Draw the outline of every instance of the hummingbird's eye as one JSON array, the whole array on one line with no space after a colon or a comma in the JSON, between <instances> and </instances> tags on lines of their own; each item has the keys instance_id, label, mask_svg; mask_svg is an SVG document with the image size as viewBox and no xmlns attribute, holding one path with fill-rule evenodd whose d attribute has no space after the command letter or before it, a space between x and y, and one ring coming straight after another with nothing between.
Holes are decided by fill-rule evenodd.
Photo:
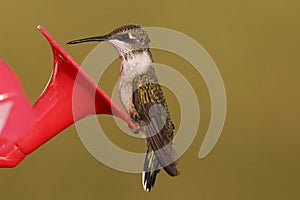
<instances>
[{"instance_id":1,"label":"hummingbird's eye","mask_svg":"<svg viewBox=\"0 0 300 200\"><path fill-rule=\"evenodd\" d=\"M118 36L117 37L118 40L125 41L129 39L129 37L128 33L124 33L126 34L122 34Z\"/></svg>"}]
</instances>

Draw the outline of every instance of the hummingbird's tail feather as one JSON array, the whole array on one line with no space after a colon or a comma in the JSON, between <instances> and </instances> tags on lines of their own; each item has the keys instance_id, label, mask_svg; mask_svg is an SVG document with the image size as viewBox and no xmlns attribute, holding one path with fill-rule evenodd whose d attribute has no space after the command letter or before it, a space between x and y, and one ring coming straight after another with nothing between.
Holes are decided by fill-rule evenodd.
<instances>
[{"instance_id":1,"label":"hummingbird's tail feather","mask_svg":"<svg viewBox=\"0 0 300 200\"><path fill-rule=\"evenodd\" d=\"M150 192L151 188L153 187L156 179L156 177L160 170L160 166L159 162L156 157L153 150L148 149L147 152L145 159L144 165L144 169L142 175L142 184L145 191Z\"/></svg>"},{"instance_id":2,"label":"hummingbird's tail feather","mask_svg":"<svg viewBox=\"0 0 300 200\"><path fill-rule=\"evenodd\" d=\"M165 129L159 130L156 123L149 123L147 127L145 132L148 137L146 138L147 144L147 151L145 160L144 165L144 169L142 179L144 190L149 192L154 185L156 177L159 172L162 166L166 172L171 176L176 176L180 174L176 167L177 163L177 154L172 146L172 142L170 142L166 136ZM154 121L156 120L152 120L152 122Z\"/></svg>"},{"instance_id":3,"label":"hummingbird's tail feather","mask_svg":"<svg viewBox=\"0 0 300 200\"><path fill-rule=\"evenodd\" d=\"M146 138L148 144L148 148L153 149L154 154L159 163L170 176L176 176L180 174L178 170L177 169L178 157L176 152L172 145L172 141L169 140L166 133L166 129L162 128L163 129L159 129L159 126L162 127L162 125L158 125L158 121L157 123L155 119L152 119L151 123L147 125L146 132L147 136L151 136Z\"/></svg>"}]
</instances>

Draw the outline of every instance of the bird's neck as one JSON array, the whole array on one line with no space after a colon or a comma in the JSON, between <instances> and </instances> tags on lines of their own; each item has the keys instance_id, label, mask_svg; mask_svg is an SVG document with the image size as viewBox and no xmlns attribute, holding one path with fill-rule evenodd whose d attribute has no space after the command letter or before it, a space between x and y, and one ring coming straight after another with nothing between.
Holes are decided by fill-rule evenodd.
<instances>
[{"instance_id":1,"label":"bird's neck","mask_svg":"<svg viewBox=\"0 0 300 200\"><path fill-rule=\"evenodd\" d=\"M152 59L152 55L149 49L140 49L142 50L138 50L130 52L125 55L120 56L121 60L120 78L125 77L128 79L132 80L133 78L146 72L152 64L153 63Z\"/></svg>"}]
</instances>

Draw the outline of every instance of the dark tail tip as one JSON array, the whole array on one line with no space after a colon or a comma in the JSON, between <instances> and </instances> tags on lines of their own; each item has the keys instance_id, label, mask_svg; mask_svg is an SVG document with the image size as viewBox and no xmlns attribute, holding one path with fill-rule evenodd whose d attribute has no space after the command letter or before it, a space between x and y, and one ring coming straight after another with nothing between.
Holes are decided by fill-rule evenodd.
<instances>
[{"instance_id":1,"label":"dark tail tip","mask_svg":"<svg viewBox=\"0 0 300 200\"><path fill-rule=\"evenodd\" d=\"M142 177L142 183L143 187L146 192L150 192L155 183L156 177L160 170L156 170L158 171L150 172L143 172Z\"/></svg>"}]
</instances>

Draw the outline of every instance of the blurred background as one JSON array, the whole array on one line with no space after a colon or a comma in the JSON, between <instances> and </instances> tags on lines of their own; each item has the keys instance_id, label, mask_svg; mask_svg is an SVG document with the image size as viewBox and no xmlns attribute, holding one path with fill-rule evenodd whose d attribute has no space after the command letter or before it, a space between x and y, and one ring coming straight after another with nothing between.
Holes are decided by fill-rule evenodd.
<instances>
[{"instance_id":1,"label":"blurred background","mask_svg":"<svg viewBox=\"0 0 300 200\"><path fill-rule=\"evenodd\" d=\"M23 2L1 1L0 24L0 58L10 65L20 78L27 96L33 104L47 83L52 69L52 54L49 45L36 28L39 24L43 25L73 58L80 64L86 56L97 44L84 44L77 46L65 46L69 40L106 33L121 25L133 23L145 26L170 28L188 35L200 43L208 52L217 64L224 81L227 94L228 108L226 120L222 135L212 152L201 161L197 156L208 126L210 117L210 101L209 94L201 76L194 76L195 72L185 60L167 52L154 50L153 54L155 61L174 67L188 78L196 91L201 109L201 121L197 136L188 150L179 160L180 177L172 178L161 172L151 193L143 192L140 174L130 174L114 170L102 164L91 156L82 144L73 125L68 128L29 156L14 169L0 169L0 187L1 199L45 199L90 199L173 199L234 200L245 199L299 199L300 169L299 105L300 99L300 68L299 48L300 42L300 2L295 0L264 0L240 1L236 0L192 1L138 1L134 0L116 1L87 0L83 1L45 1L29 0ZM107 115L98 118L112 134L107 136L120 147L139 152L144 151L144 141L124 135L118 128L112 125L113 119ZM99 83L105 91L110 92L118 77L119 61L115 60ZM176 127L180 122L180 113L176 99L172 92L165 90Z\"/></svg>"}]
</instances>

